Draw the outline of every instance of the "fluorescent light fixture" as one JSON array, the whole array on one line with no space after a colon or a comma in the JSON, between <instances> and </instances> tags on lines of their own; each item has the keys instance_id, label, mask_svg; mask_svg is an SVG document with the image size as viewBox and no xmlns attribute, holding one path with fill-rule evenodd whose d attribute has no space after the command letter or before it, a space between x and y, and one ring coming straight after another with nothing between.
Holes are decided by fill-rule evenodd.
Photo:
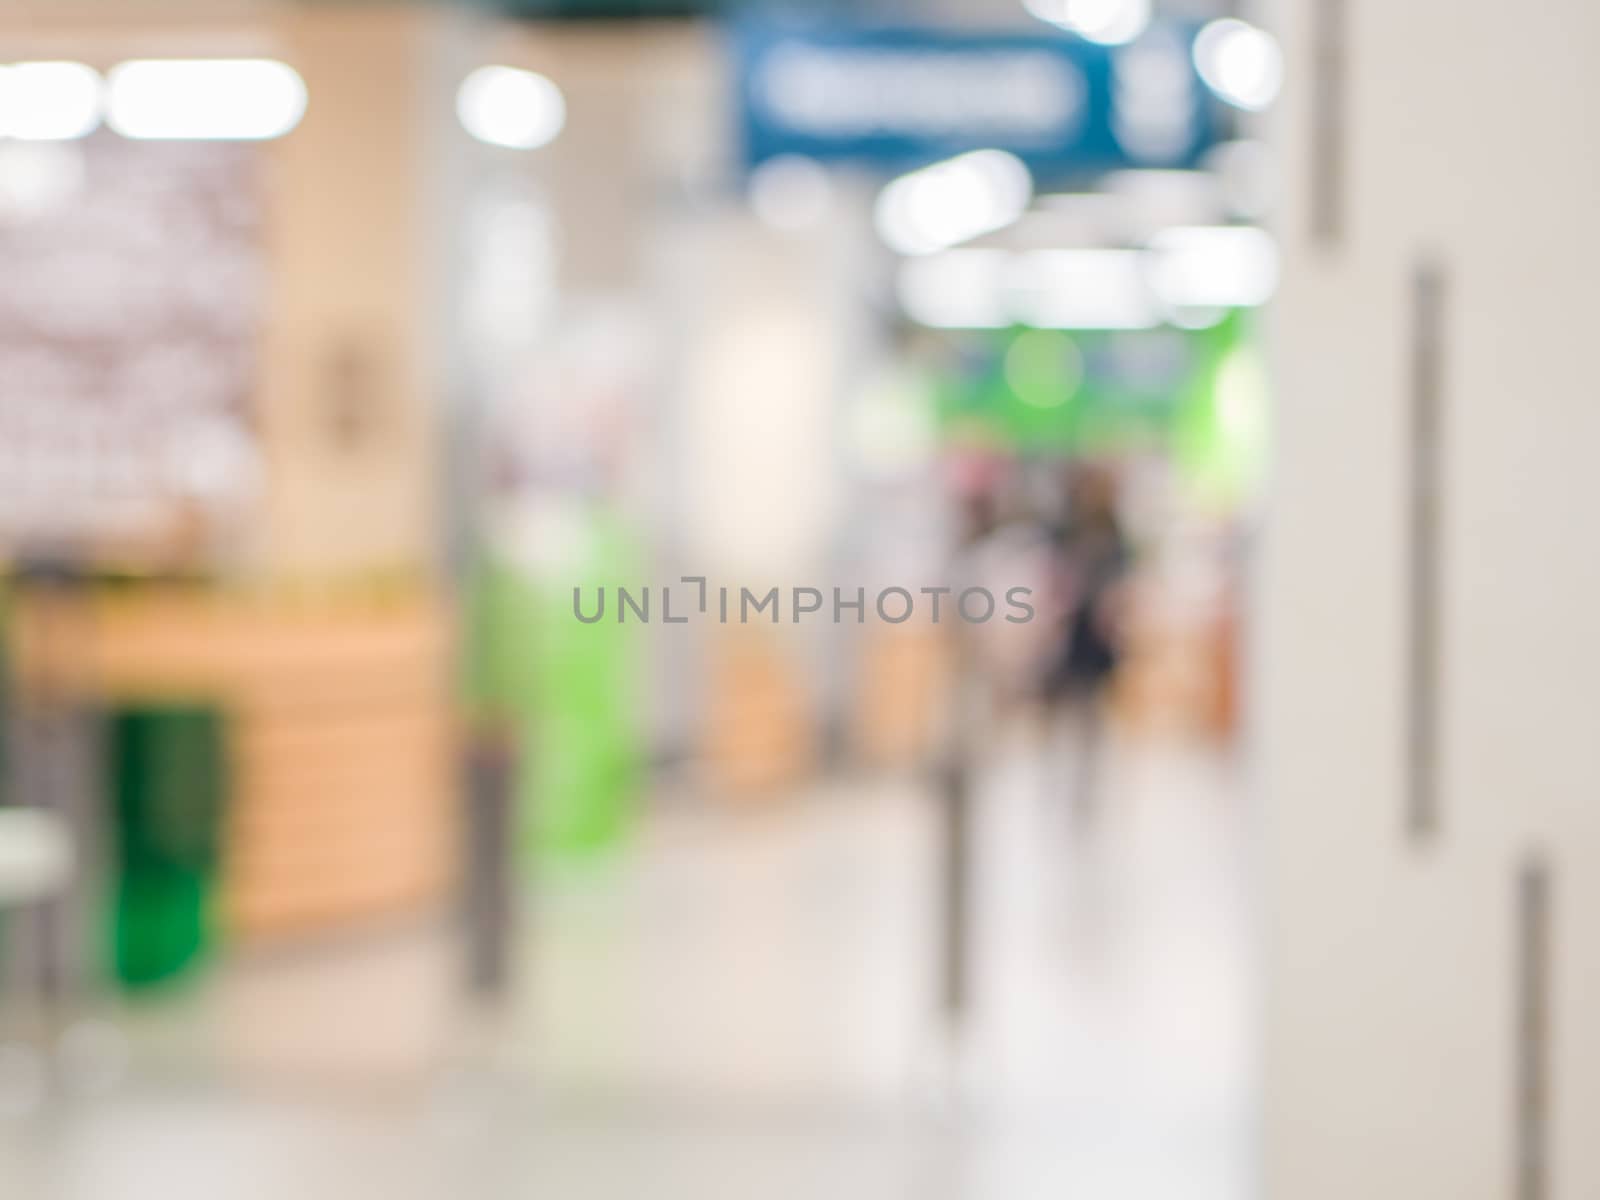
<instances>
[{"instance_id":1,"label":"fluorescent light fixture","mask_svg":"<svg viewBox=\"0 0 1600 1200\"><path fill-rule=\"evenodd\" d=\"M1271 297L1278 279L1278 251L1271 235L1248 225L1171 227L1152 238L1147 249L1095 248L1057 248L1010 251L994 248L960 248L910 259L901 266L896 287L903 312L916 323L937 328L1001 328L1016 324L1052 330L1141 330L1169 323L1186 328L1204 328L1233 308L1258 306Z\"/></svg>"},{"instance_id":2,"label":"fluorescent light fixture","mask_svg":"<svg viewBox=\"0 0 1600 1200\"><path fill-rule=\"evenodd\" d=\"M1148 27L1151 16L1150 0L1024 0L1025 7L1037 17L1068 30L1090 41L1106 45L1117 45L1133 41Z\"/></svg>"},{"instance_id":3,"label":"fluorescent light fixture","mask_svg":"<svg viewBox=\"0 0 1600 1200\"><path fill-rule=\"evenodd\" d=\"M0 136L31 141L73 140L91 134L100 124L102 109L102 79L93 68L81 63L65 61L38 61L0 66Z\"/></svg>"},{"instance_id":4,"label":"fluorescent light fixture","mask_svg":"<svg viewBox=\"0 0 1600 1200\"><path fill-rule=\"evenodd\" d=\"M300 122L307 104L307 91L301 76L286 63L264 59L175 59L128 61L114 68L108 76L107 123L124 137L153 140L265 140L285 135Z\"/></svg>"},{"instance_id":5,"label":"fluorescent light fixture","mask_svg":"<svg viewBox=\"0 0 1600 1200\"><path fill-rule=\"evenodd\" d=\"M1283 72L1283 55L1277 40L1264 30L1236 18L1225 18L1211 21L1196 34L1192 50L1194 64L1203 81L1219 98L1236 107L1249 111L1261 111L1272 103L1281 88Z\"/></svg>"},{"instance_id":6,"label":"fluorescent light fixture","mask_svg":"<svg viewBox=\"0 0 1600 1200\"><path fill-rule=\"evenodd\" d=\"M996 249L961 249L908 260L901 265L897 281L897 294L905 314L915 323L935 328L1003 328L1013 323L1003 301L1004 274L1011 256L1005 251Z\"/></svg>"},{"instance_id":7,"label":"fluorescent light fixture","mask_svg":"<svg viewBox=\"0 0 1600 1200\"><path fill-rule=\"evenodd\" d=\"M458 90L456 108L461 125L472 137L487 144L514 149L533 149L546 145L559 135L566 122L566 106L562 91L549 78L531 71L505 66L492 65L478 68L468 75Z\"/></svg>"},{"instance_id":8,"label":"fluorescent light fixture","mask_svg":"<svg viewBox=\"0 0 1600 1200\"><path fill-rule=\"evenodd\" d=\"M906 315L916 323L938 328L1003 328L1017 323L1044 329L1145 329L1161 325L1165 314L1143 275L1140 251L1103 249L1039 250L1017 253L987 248L963 248L910 260L901 265L897 292Z\"/></svg>"},{"instance_id":9,"label":"fluorescent light fixture","mask_svg":"<svg viewBox=\"0 0 1600 1200\"><path fill-rule=\"evenodd\" d=\"M933 253L1011 224L1025 212L1032 196L1032 180L1027 168L1015 155L993 149L970 152L911 173L890 182L879 195L875 210L875 225L886 244L899 253L913 255Z\"/></svg>"},{"instance_id":10,"label":"fluorescent light fixture","mask_svg":"<svg viewBox=\"0 0 1600 1200\"><path fill-rule=\"evenodd\" d=\"M1008 303L1016 319L1033 327L1055 329L1146 329L1161 325L1164 315L1144 276L1141 251L1119 249L1054 249L1032 251L1016 256L1008 274Z\"/></svg>"},{"instance_id":11,"label":"fluorescent light fixture","mask_svg":"<svg viewBox=\"0 0 1600 1200\"><path fill-rule=\"evenodd\" d=\"M1163 303L1173 308L1218 308L1251 307L1264 303L1275 290L1279 272L1278 250L1272 237L1261 229L1248 226L1197 226L1166 229L1150 240L1146 266L1150 286Z\"/></svg>"}]
</instances>

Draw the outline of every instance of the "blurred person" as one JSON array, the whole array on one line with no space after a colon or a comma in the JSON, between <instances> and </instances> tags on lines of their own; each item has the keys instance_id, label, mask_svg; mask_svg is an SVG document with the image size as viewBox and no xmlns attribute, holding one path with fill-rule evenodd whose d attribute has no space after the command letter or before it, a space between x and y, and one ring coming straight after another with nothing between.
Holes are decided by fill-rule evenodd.
<instances>
[{"instance_id":1,"label":"blurred person","mask_svg":"<svg viewBox=\"0 0 1600 1200\"><path fill-rule=\"evenodd\" d=\"M958 489L958 506L951 550L950 582L954 585L947 609L966 587L981 588L998 599L1007 614L1016 613L1007 599L1015 592L1031 611L1035 600L1047 594L1053 573L1052 530L1024 486L1027 482L1023 464L1001 459L988 466L989 475L980 484ZM994 618L974 624L957 621L971 669L980 681L988 703L998 710L1032 704L1037 689L1038 664L1053 642L1042 621L1010 619L997 613Z\"/></svg>"},{"instance_id":2,"label":"blurred person","mask_svg":"<svg viewBox=\"0 0 1600 1200\"><path fill-rule=\"evenodd\" d=\"M1107 699L1121 656L1125 582L1131 555L1117 512L1115 478L1102 467L1078 467L1069 478L1065 518L1053 532L1052 590L1057 618L1053 643L1046 655L1041 689L1047 712L1047 729L1054 730L1065 720L1072 733L1074 764L1068 792L1072 809L1080 818L1092 815L1104 740Z\"/></svg>"}]
</instances>

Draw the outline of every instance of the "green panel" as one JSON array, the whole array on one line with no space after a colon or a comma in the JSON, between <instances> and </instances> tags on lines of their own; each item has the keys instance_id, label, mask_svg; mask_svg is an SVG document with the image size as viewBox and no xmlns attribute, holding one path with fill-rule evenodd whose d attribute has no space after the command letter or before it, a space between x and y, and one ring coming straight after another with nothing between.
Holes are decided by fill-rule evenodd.
<instances>
[{"instance_id":1,"label":"green panel","mask_svg":"<svg viewBox=\"0 0 1600 1200\"><path fill-rule=\"evenodd\" d=\"M1126 332L1042 330L1021 327L996 333L955 335L953 353L937 393L941 423L952 440L976 442L1026 453L1078 454L1164 444L1177 418L1206 355L1205 334L1172 329Z\"/></svg>"},{"instance_id":2,"label":"green panel","mask_svg":"<svg viewBox=\"0 0 1600 1200\"><path fill-rule=\"evenodd\" d=\"M210 902L217 871L219 829L225 795L223 719L213 707L173 705L124 709L112 715L109 738L116 872L111 938L113 976L126 986L138 987L178 976L200 957L210 940Z\"/></svg>"},{"instance_id":3,"label":"green panel","mask_svg":"<svg viewBox=\"0 0 1600 1200\"><path fill-rule=\"evenodd\" d=\"M635 625L616 621L615 589L619 584L637 589L641 576L637 544L618 519L600 511L575 517L568 560L542 574L491 552L480 562L473 589L468 688L482 721L517 731L520 824L526 844L554 852L585 852L612 846L625 836L642 783L642 741L636 709L640 679L640 642ZM577 621L572 610L572 587L581 586L587 611L592 611L596 587L607 592L606 619L590 625Z\"/></svg>"},{"instance_id":4,"label":"green panel","mask_svg":"<svg viewBox=\"0 0 1600 1200\"><path fill-rule=\"evenodd\" d=\"M1270 403L1265 367L1244 313L1236 313L1201 337L1202 357L1173 429L1173 450L1192 489L1202 501L1229 509L1248 499L1263 476L1269 435Z\"/></svg>"}]
</instances>

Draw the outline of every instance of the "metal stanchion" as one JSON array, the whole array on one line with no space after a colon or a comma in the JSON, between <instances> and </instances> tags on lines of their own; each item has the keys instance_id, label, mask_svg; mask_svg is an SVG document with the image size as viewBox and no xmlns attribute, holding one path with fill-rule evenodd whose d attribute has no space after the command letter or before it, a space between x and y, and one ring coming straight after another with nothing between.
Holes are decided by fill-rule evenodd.
<instances>
[{"instance_id":1,"label":"metal stanchion","mask_svg":"<svg viewBox=\"0 0 1600 1200\"><path fill-rule=\"evenodd\" d=\"M466 749L467 854L465 889L465 922L468 989L478 1000L491 1001L502 999L511 987L513 944L516 927L516 886L512 856L514 812L515 750L512 738L493 728L474 731Z\"/></svg>"},{"instance_id":2,"label":"metal stanchion","mask_svg":"<svg viewBox=\"0 0 1600 1200\"><path fill-rule=\"evenodd\" d=\"M960 1034L973 1004L974 927L971 908L974 893L976 814L973 794L976 758L974 733L983 719L981 692L972 646L958 628L954 638L954 671L946 728L937 768L939 864L937 898L938 1005L949 1033Z\"/></svg>"},{"instance_id":3,"label":"metal stanchion","mask_svg":"<svg viewBox=\"0 0 1600 1200\"><path fill-rule=\"evenodd\" d=\"M939 794L940 811L941 877L939 890L940 1004L945 1021L952 1030L961 1029L971 1000L971 944L969 922L972 864L972 808L970 790L970 767L958 746L941 770Z\"/></svg>"}]
</instances>

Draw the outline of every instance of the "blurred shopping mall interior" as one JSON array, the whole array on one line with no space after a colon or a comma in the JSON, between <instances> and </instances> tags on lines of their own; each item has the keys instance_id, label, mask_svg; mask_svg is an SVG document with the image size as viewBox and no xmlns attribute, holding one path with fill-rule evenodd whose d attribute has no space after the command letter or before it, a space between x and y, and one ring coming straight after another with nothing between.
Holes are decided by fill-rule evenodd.
<instances>
[{"instance_id":1,"label":"blurred shopping mall interior","mask_svg":"<svg viewBox=\"0 0 1600 1200\"><path fill-rule=\"evenodd\" d=\"M1600 844L1600 554L1580 515L1600 494L1600 407L1587 327L1600 274L1599 6L1578 0L7 0L0 4L0 1197L39 1200L523 1197L1008 1200L1593 1200L1600 1188Z\"/></svg>"}]
</instances>

